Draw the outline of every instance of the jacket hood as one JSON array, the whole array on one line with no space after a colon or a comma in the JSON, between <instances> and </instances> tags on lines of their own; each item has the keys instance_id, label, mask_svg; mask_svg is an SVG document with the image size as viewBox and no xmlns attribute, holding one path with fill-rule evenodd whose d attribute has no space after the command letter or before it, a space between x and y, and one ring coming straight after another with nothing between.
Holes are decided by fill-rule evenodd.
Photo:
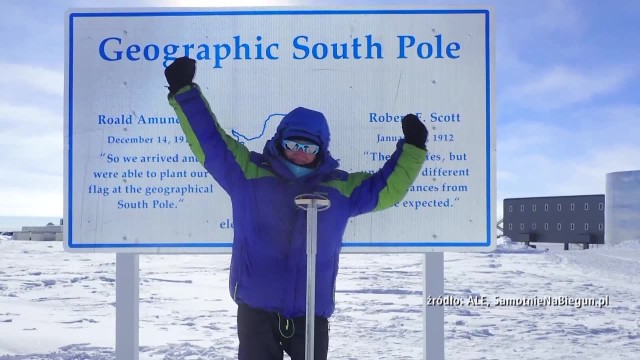
<instances>
[{"instance_id":1,"label":"jacket hood","mask_svg":"<svg viewBox=\"0 0 640 360\"><path fill-rule=\"evenodd\" d=\"M275 170L285 177L294 178L293 174L283 162L287 161L281 151L280 146L283 139L298 137L303 137L313 141L320 146L319 161L317 165L315 173L320 174L326 174L338 167L338 162L332 158L328 150L330 139L330 133L328 124L324 115L320 112L302 107L297 107L283 117L273 137L265 144L264 155L270 158Z\"/></svg>"},{"instance_id":2,"label":"jacket hood","mask_svg":"<svg viewBox=\"0 0 640 360\"><path fill-rule=\"evenodd\" d=\"M298 107L293 110L284 116L277 129L276 136L280 136L280 140L295 137L304 137L314 141L324 149L328 148L330 137L329 128L326 119L322 113L302 107Z\"/></svg>"}]
</instances>

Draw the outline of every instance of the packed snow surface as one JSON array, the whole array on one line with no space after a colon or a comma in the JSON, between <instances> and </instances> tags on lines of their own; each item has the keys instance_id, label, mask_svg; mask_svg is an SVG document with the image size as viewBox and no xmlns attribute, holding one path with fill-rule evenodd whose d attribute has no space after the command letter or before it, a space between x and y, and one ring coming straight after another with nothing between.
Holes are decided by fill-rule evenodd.
<instances>
[{"instance_id":1,"label":"packed snow surface","mask_svg":"<svg viewBox=\"0 0 640 360\"><path fill-rule=\"evenodd\" d=\"M492 253L445 253L445 297L430 300L445 302L445 356L449 359L640 359L640 242L582 250L542 249L531 249L504 239ZM17 241L2 237L0 241L0 360L83 359L114 359L115 334L115 254L75 254L63 252L62 243ZM237 344L235 316L236 308L228 293L229 255L140 255L140 359L235 359ZM336 294L337 308L331 320L329 359L422 359L423 329L423 254L364 254L342 256Z\"/></svg>"}]
</instances>

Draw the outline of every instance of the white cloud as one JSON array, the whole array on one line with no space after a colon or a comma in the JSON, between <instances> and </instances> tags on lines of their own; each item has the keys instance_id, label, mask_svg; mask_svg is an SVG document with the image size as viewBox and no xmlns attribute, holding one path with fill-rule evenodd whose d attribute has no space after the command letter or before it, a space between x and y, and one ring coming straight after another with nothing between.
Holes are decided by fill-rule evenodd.
<instances>
[{"instance_id":1,"label":"white cloud","mask_svg":"<svg viewBox=\"0 0 640 360\"><path fill-rule=\"evenodd\" d=\"M64 73L29 64L0 63L0 88L3 89L0 94L4 96L5 92L14 91L19 86L22 88L26 87L29 90L62 97L64 94Z\"/></svg>"},{"instance_id":2,"label":"white cloud","mask_svg":"<svg viewBox=\"0 0 640 360\"><path fill-rule=\"evenodd\" d=\"M529 36L537 36L540 31L544 31L550 33L559 31L573 33L579 33L585 30L588 23L587 19L582 12L582 8L579 5L580 2L569 0L547 0L533 3L540 10L531 16L529 22L522 25L522 29L535 29L535 32L530 32Z\"/></svg>"},{"instance_id":3,"label":"white cloud","mask_svg":"<svg viewBox=\"0 0 640 360\"><path fill-rule=\"evenodd\" d=\"M583 71L567 66L559 65L538 72L520 84L507 88L503 93L506 99L513 101L521 106L537 110L552 110L587 102L599 96L617 92L633 79L637 71L635 66L626 67L622 66L599 68L587 71Z\"/></svg>"},{"instance_id":4,"label":"white cloud","mask_svg":"<svg viewBox=\"0 0 640 360\"><path fill-rule=\"evenodd\" d=\"M597 99L617 92L636 79L637 66L607 65L607 57L590 59L601 63L588 70L581 61L576 64L565 63L546 68L536 57L526 56L546 48L552 53L561 49L564 54L582 50L593 45L583 38L597 21L597 17L587 17L579 2L549 0L525 3L499 2L496 7L498 77L508 85L500 89L499 102L537 110L570 109L579 105L583 108L567 116L559 116L553 120L528 118L526 111L519 115L520 120L509 119L499 123L498 156L498 197L559 195L604 192L605 173L613 171L640 169L640 148L631 142L640 132L640 108L633 106L613 106L609 108L587 108L583 106ZM58 44L51 46L50 38L62 39L62 21L56 22L38 12L30 12L28 7L15 5L13 11L3 13L7 23L24 25L24 33L12 30L8 35L15 39L18 35L28 40L24 42L40 49L50 47L41 58L25 56L25 63L13 64L4 59L0 64L0 95L5 103L0 103L0 131L3 135L3 153L0 157L6 176L0 183L1 212L19 215L43 215L60 214L62 210L62 101L64 78L62 68L44 67L61 61L63 53ZM309 3L309 1L261 0L222 1L188 0L130 1L109 2L109 7L151 6L176 7L199 7L282 6ZM74 1L73 7L106 6L101 1ZM62 19L61 6L57 5L50 12ZM17 96L30 99L31 103L16 102ZM39 96L54 104L45 105ZM558 38L575 42L554 41Z\"/></svg>"},{"instance_id":5,"label":"white cloud","mask_svg":"<svg viewBox=\"0 0 640 360\"><path fill-rule=\"evenodd\" d=\"M555 196L593 194L605 194L606 174L612 172L635 170L640 170L640 145L613 145L605 148L588 150L580 157L559 160L552 157L535 154L518 158L518 165L511 164L510 171L517 175L512 184L499 184L498 198L512 197Z\"/></svg>"},{"instance_id":6,"label":"white cloud","mask_svg":"<svg viewBox=\"0 0 640 360\"><path fill-rule=\"evenodd\" d=\"M7 127L18 133L14 135L28 136L49 131L57 131L62 137L63 123L63 115L60 113L46 107L42 107L23 105L16 105L4 103L0 103L0 119L4 119L0 127L4 131L8 131ZM15 143L16 139L9 137L5 137L4 142L8 141Z\"/></svg>"},{"instance_id":7,"label":"white cloud","mask_svg":"<svg viewBox=\"0 0 640 360\"><path fill-rule=\"evenodd\" d=\"M5 212L13 207L8 206L9 200L25 194L32 194L36 188L40 192L48 186L43 186L43 179L47 179L46 184L54 182L62 183L63 143L62 114L57 114L45 108L6 104L0 103L0 131L2 135L2 152L0 152L0 161L3 165L3 173L4 177L0 178L0 188L5 192L12 188L16 189L14 197L0 197L3 201L0 210ZM60 188L52 186L51 191L59 192Z\"/></svg>"},{"instance_id":8,"label":"white cloud","mask_svg":"<svg viewBox=\"0 0 640 360\"><path fill-rule=\"evenodd\" d=\"M496 174L497 181L505 180L509 180L516 179L516 175L514 173L507 171L497 171Z\"/></svg>"},{"instance_id":9,"label":"white cloud","mask_svg":"<svg viewBox=\"0 0 640 360\"><path fill-rule=\"evenodd\" d=\"M498 217L502 217L502 199L514 197L550 196L589 194L605 194L606 173L640 169L640 144L637 139L640 132L640 106L623 104L595 107L585 107L558 117L555 123L526 117L501 126L502 135L498 142L498 173L503 175L498 176Z\"/></svg>"},{"instance_id":10,"label":"white cloud","mask_svg":"<svg viewBox=\"0 0 640 360\"><path fill-rule=\"evenodd\" d=\"M514 120L503 125L499 124L501 135L497 144L497 150L499 154L520 154L535 151L549 146L554 141L554 137L563 137L564 130L554 125L537 121L523 120Z\"/></svg>"},{"instance_id":11,"label":"white cloud","mask_svg":"<svg viewBox=\"0 0 640 360\"><path fill-rule=\"evenodd\" d=\"M602 149L588 150L583 158L577 161L573 161L565 165L567 166L566 177L561 181L556 184L559 190L564 192L571 191L580 191L584 193L592 192L605 193L606 174L612 172L636 170L640 170L640 145L631 145L625 144L619 145L615 143Z\"/></svg>"},{"instance_id":12,"label":"white cloud","mask_svg":"<svg viewBox=\"0 0 640 360\"><path fill-rule=\"evenodd\" d=\"M220 0L216 1L204 0L146 0L140 2L147 6L172 7L235 7L258 6L282 6L291 5L293 1L281 0L240 0L230 1Z\"/></svg>"},{"instance_id":13,"label":"white cloud","mask_svg":"<svg viewBox=\"0 0 640 360\"><path fill-rule=\"evenodd\" d=\"M533 2L526 2L506 1L500 2L494 13L496 18L495 25L497 35L498 61L523 65L529 63L528 59L518 57L523 51L533 47L530 45L546 40L545 47L555 46L558 37L569 37L574 38L582 36L588 29L590 20L575 1L563 0L540 0Z\"/></svg>"},{"instance_id":14,"label":"white cloud","mask_svg":"<svg viewBox=\"0 0 640 360\"><path fill-rule=\"evenodd\" d=\"M21 177L29 173L49 175L62 177L63 153L62 137L56 137L48 135L25 138L15 143L17 144L3 144L3 151L0 155L0 161L3 165L3 173L11 174L11 179L7 180L25 187L28 183ZM16 177L15 174L20 174L20 177Z\"/></svg>"},{"instance_id":15,"label":"white cloud","mask_svg":"<svg viewBox=\"0 0 640 360\"><path fill-rule=\"evenodd\" d=\"M62 182L52 183L50 178L42 177L39 185L47 183L57 185L44 187L40 186L26 187L27 186L5 188L0 189L0 198L2 201L1 215L16 216L61 216L63 213L63 203Z\"/></svg>"}]
</instances>

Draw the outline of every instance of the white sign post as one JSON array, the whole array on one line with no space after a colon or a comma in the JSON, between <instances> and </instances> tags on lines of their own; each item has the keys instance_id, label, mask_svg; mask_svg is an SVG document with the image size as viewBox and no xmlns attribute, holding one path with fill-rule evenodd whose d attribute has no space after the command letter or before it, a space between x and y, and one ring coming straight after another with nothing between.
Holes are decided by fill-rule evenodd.
<instances>
[{"instance_id":1,"label":"white sign post","mask_svg":"<svg viewBox=\"0 0 640 360\"><path fill-rule=\"evenodd\" d=\"M313 194L303 194L295 198L295 204L299 207L307 212L307 236L306 240L307 264L307 278L306 301L306 330L305 335L306 339L305 346L305 358L308 360L314 360L315 311L315 299L316 267L317 245L317 212L327 210L330 206L330 200Z\"/></svg>"},{"instance_id":2,"label":"white sign post","mask_svg":"<svg viewBox=\"0 0 640 360\"><path fill-rule=\"evenodd\" d=\"M115 350L116 359L138 360L139 354L139 254L117 253L116 258L116 348Z\"/></svg>"},{"instance_id":3,"label":"white sign post","mask_svg":"<svg viewBox=\"0 0 640 360\"><path fill-rule=\"evenodd\" d=\"M495 245L495 167L494 46L493 23L488 9L298 9L294 8L226 9L141 9L69 10L66 17L65 108L65 213L64 246L67 251L141 254L170 253L231 253L233 237L233 220L230 199L198 162L189 149L173 109L168 105L164 69L176 58L187 55L199 61L196 80L227 133L259 153L285 114L299 105L323 112L332 131L330 149L345 171L377 171L391 155L402 134L400 121L406 113L415 113L429 128L428 153L423 169L403 201L382 212L359 216L351 221L345 233L342 251L350 253L425 253L425 296L442 293L442 253L452 251L491 251ZM436 327L431 322L432 308L424 309L430 330L442 332L442 319ZM436 359L444 352L428 347ZM137 303L137 289L127 287L134 298Z\"/></svg>"},{"instance_id":4,"label":"white sign post","mask_svg":"<svg viewBox=\"0 0 640 360\"><path fill-rule=\"evenodd\" d=\"M444 254L441 252L433 252L424 254L424 270L423 279L424 283L423 290L423 332L424 336L423 343L423 360L444 360L444 306L432 306L428 304L428 297L437 298L444 295Z\"/></svg>"}]
</instances>

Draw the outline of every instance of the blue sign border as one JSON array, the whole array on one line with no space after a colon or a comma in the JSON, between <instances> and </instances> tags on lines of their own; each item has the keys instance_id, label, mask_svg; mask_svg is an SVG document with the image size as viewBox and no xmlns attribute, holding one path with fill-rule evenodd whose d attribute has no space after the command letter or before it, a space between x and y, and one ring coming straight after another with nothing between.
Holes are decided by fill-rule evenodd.
<instances>
[{"instance_id":1,"label":"blue sign border","mask_svg":"<svg viewBox=\"0 0 640 360\"><path fill-rule=\"evenodd\" d=\"M286 15L335 15L366 14L485 14L485 67L486 89L486 194L487 217L486 222L486 243L470 242L448 243L442 242L343 242L343 247L354 248L383 247L405 247L409 248L424 247L490 247L492 238L491 203L492 192L491 171L491 88L490 13L487 9L454 10L436 10L286 10L210 11L160 12L117 12L95 13L69 13L69 54L68 71L69 77L68 114L69 118L68 169L68 214L67 219L68 247L75 249L89 248L93 249L122 248L231 248L233 243L154 243L132 244L73 244L72 210L73 206L73 181L72 177L73 163L73 55L73 35L74 19L90 17L144 17L167 16L241 16Z\"/></svg>"}]
</instances>

